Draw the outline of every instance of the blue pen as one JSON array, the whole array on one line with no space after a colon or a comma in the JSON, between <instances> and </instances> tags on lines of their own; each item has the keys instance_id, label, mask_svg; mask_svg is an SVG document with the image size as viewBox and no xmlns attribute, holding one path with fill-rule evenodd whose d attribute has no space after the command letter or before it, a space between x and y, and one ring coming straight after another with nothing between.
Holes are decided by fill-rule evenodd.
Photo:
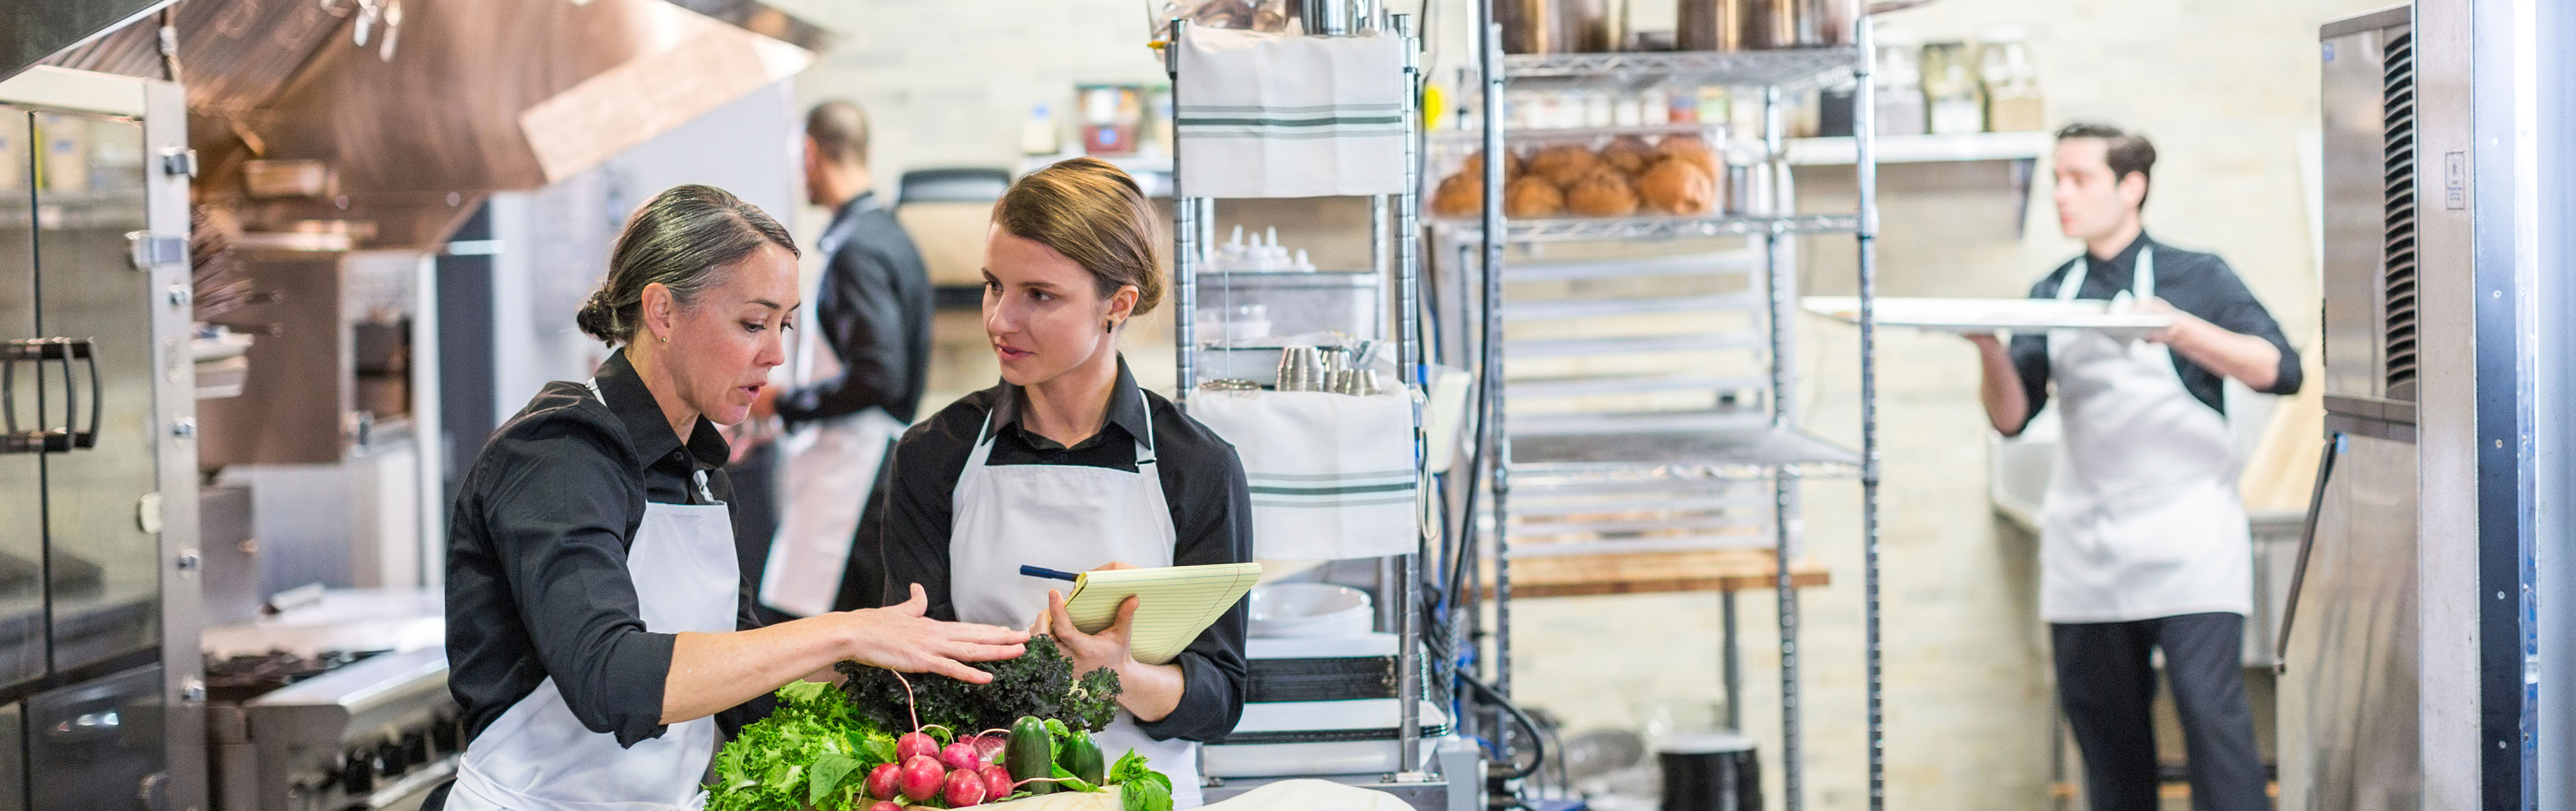
<instances>
[{"instance_id":1,"label":"blue pen","mask_svg":"<svg viewBox=\"0 0 2576 811\"><path fill-rule=\"evenodd\" d=\"M1079 575L1071 573L1033 566L1023 565L1018 572L1024 576L1054 579L1068 581L1078 581Z\"/></svg>"}]
</instances>

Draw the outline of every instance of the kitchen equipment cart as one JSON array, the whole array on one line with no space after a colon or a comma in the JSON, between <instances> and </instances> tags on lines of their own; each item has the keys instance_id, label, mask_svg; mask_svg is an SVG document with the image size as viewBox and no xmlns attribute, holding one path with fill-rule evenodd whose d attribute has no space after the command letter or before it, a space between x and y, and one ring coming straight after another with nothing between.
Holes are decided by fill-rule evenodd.
<instances>
[{"instance_id":1,"label":"kitchen equipment cart","mask_svg":"<svg viewBox=\"0 0 2576 811\"><path fill-rule=\"evenodd\" d=\"M1370 196L1370 267L1381 289L1378 301L1391 301L1397 313L1392 326L1398 375L1414 406L1414 492L1428 494L1423 410L1433 377L1426 346L1421 277L1422 233L1418 196L1423 113L1420 109L1420 42L1413 29L1413 15L1391 14L1358 22L1360 35L1397 37L1403 41L1405 178L1400 193ZM1186 410L1207 366L1199 355L1214 343L1230 344L1224 324L1214 341L1203 341L1197 330L1199 276L1216 242L1216 197L1192 196L1183 174L1178 141L1190 136L1175 126L1173 181L1174 242L1172 281L1176 359L1175 401ZM1467 777L1449 748L1442 748L1443 774L1428 774L1421 701L1398 701L1396 771L1373 779L1348 775L1333 778L1395 793L1417 808L1465 811L1484 806L1481 776ZM1422 550L1444 546L1440 521L1419 521L1421 541L1414 553L1384 559L1380 583L1401 583L1391 619L1397 634L1395 695L1448 701L1447 684L1426 684ZM1177 98L1184 81L1180 55L1189 22L1171 20L1163 56ZM1231 795L1228 786L1212 786L1207 797L1212 801Z\"/></svg>"},{"instance_id":2,"label":"kitchen equipment cart","mask_svg":"<svg viewBox=\"0 0 2576 811\"><path fill-rule=\"evenodd\" d=\"M1503 155L1507 144L1680 131L1681 125L1510 133L1505 90L1728 86L1738 100L1760 99L1759 153L1741 161L1746 189L1724 213L1610 217L1506 218L1506 160L1482 160L1482 204L1478 219L1434 221L1439 249L1479 285L1441 291L1480 317L1442 321L1472 353L1478 384L1474 477L1465 487L1460 552L1492 558L1458 568L1491 581L1463 593L1492 596L1494 685L1510 696L1515 565L1563 567L1569 558L1698 554L1768 547L1781 641L1781 763L1786 809L1798 811L1804 800L1800 707L1799 588L1823 574L1798 560L1801 480L1855 476L1859 482L1869 808L1884 808L1880 641L1875 251L1876 214L1871 22L1861 16L1849 45L1775 50L1505 55L1490 5L1479 4L1480 154ZM1860 444L1852 451L1807 432L1796 418L1794 253L1800 236L1850 233L1857 241ZM1785 124L1788 94L1847 79L1852 83L1857 208L1849 213L1802 213L1794 207ZM1654 242L1742 236L1744 249L1699 256L1533 260L1541 244ZM1590 364L1604 355L1749 355L1744 374L1726 375L1722 366L1675 362L1623 371ZM1735 674L1734 593L1742 577L1658 585L1719 589L1726 616L1725 670ZM1624 325L1664 324L1663 331L1550 329L1547 322L1607 316ZM1505 419L1506 394L1515 401L1556 401L1560 406ZM1695 406L1640 412L1638 403L1671 405L1678 394L1706 398ZM1740 685L1727 679L1729 717L1739 716ZM1506 377L1506 363L1529 366L1541 373ZM1586 593L1557 582L1546 594ZM1534 288L1568 293L1554 298L1527 295ZM1646 571L1612 562L1604 571ZM1527 256L1505 262L1507 245Z\"/></svg>"}]
</instances>

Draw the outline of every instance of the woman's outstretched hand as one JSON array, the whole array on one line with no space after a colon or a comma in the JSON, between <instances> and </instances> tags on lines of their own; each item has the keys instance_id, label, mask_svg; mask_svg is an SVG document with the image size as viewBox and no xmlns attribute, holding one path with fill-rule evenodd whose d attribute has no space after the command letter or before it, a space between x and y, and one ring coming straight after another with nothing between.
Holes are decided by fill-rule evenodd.
<instances>
[{"instance_id":1,"label":"woman's outstretched hand","mask_svg":"<svg viewBox=\"0 0 2576 811\"><path fill-rule=\"evenodd\" d=\"M837 615L843 619L850 661L900 672L931 672L978 684L990 682L991 675L964 663L1010 659L1022 655L1028 632L998 626L933 620L926 617L927 597L920 584L912 584L908 601L892 606L847 612Z\"/></svg>"}]
</instances>

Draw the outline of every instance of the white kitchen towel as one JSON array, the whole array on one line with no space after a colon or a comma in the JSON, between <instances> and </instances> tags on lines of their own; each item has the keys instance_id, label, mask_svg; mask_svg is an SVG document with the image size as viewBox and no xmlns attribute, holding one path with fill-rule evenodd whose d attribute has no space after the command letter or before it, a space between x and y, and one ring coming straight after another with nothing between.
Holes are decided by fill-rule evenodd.
<instances>
[{"instance_id":1,"label":"white kitchen towel","mask_svg":"<svg viewBox=\"0 0 2576 811\"><path fill-rule=\"evenodd\" d=\"M1268 198L1395 194L1404 191L1403 162L1407 100L1403 71L1402 39L1390 36L1312 37L1189 26L1182 37L1179 78L1175 81L1180 193L1193 197Z\"/></svg>"},{"instance_id":2,"label":"white kitchen towel","mask_svg":"<svg viewBox=\"0 0 2576 811\"><path fill-rule=\"evenodd\" d=\"M1216 391L1201 389L1190 400L1188 414L1232 444L1243 462L1250 488L1257 558L1316 561L1414 553L1418 545L1413 439L1413 411L1409 398L1400 394L1362 397L1320 392Z\"/></svg>"}]
</instances>

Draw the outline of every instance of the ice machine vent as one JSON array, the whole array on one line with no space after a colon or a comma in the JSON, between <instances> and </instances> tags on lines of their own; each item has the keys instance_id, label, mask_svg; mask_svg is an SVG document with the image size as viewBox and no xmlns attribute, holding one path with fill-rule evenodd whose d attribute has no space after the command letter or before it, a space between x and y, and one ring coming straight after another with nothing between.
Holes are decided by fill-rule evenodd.
<instances>
[{"instance_id":1,"label":"ice machine vent","mask_svg":"<svg viewBox=\"0 0 2576 811\"><path fill-rule=\"evenodd\" d=\"M2417 371L2417 158L2415 144L2415 75L2412 58L2411 33L2396 33L2387 41L2383 71L2384 224L2383 285L2384 348L2386 398L2410 402L2415 399Z\"/></svg>"}]
</instances>

